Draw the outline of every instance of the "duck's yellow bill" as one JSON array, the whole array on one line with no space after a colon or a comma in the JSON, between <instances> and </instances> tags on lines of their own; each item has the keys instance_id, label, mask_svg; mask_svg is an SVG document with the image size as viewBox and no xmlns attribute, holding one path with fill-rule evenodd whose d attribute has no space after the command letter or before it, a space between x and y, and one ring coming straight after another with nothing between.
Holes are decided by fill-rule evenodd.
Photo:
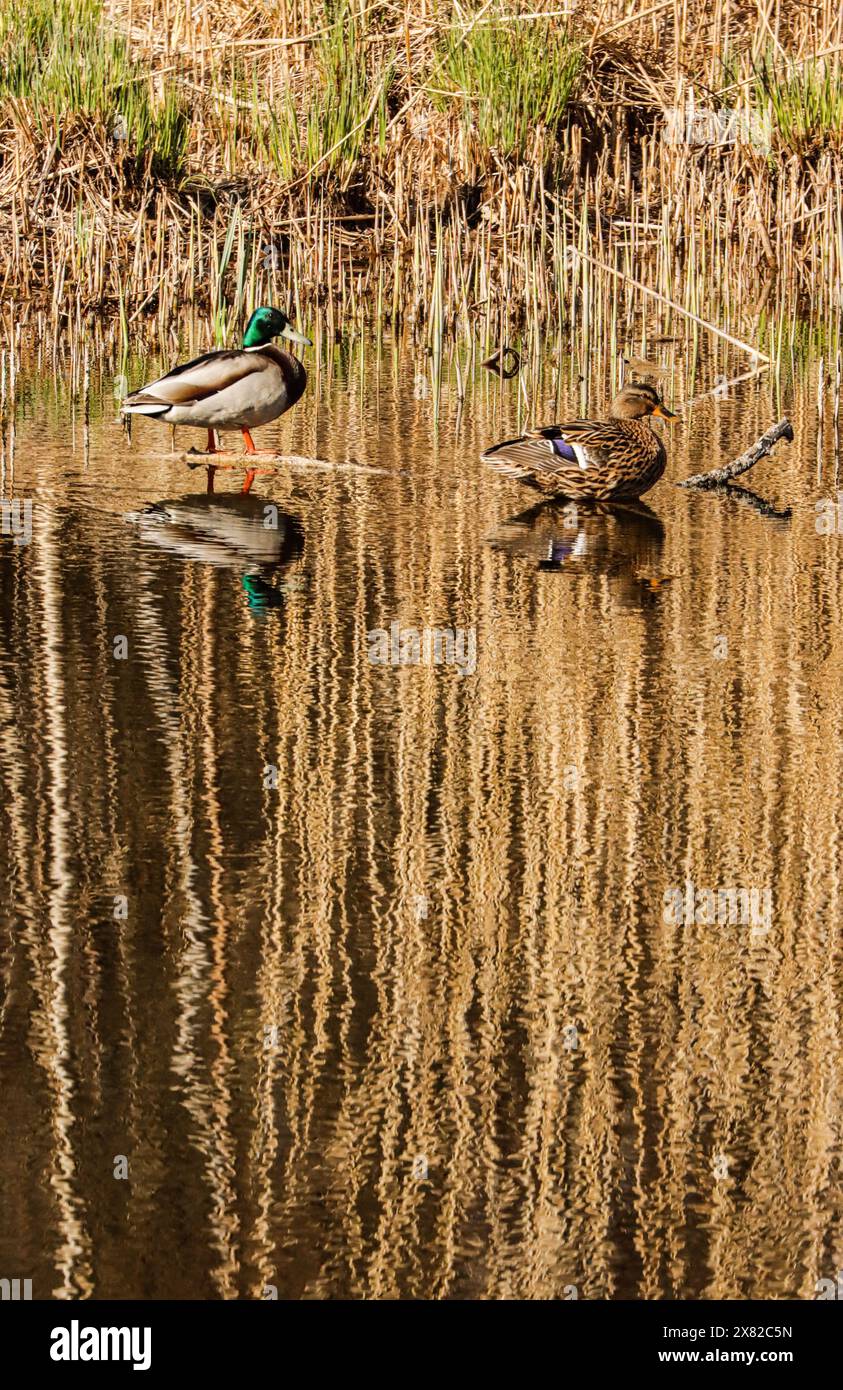
<instances>
[{"instance_id":1,"label":"duck's yellow bill","mask_svg":"<svg viewBox=\"0 0 843 1390\"><path fill-rule=\"evenodd\" d=\"M653 409L653 415L661 418L670 419L676 418L676 413L671 411L661 404L657 404Z\"/></svg>"}]
</instances>

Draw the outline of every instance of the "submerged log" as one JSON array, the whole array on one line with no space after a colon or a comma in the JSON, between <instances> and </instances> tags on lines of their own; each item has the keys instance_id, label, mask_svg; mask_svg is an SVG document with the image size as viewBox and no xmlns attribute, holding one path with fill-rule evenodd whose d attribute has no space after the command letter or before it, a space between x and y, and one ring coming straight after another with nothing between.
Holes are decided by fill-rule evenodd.
<instances>
[{"instance_id":1,"label":"submerged log","mask_svg":"<svg viewBox=\"0 0 843 1390\"><path fill-rule=\"evenodd\" d=\"M345 471L379 475L392 475L394 470L350 462L335 462L292 454L276 453L272 451L259 451L254 454L224 450L219 450L213 454L192 449L184 452L178 452L162 457L185 463L191 468L212 466L221 470L232 469L248 470L254 467L258 473L271 473L286 467L312 469L320 471Z\"/></svg>"},{"instance_id":2,"label":"submerged log","mask_svg":"<svg viewBox=\"0 0 843 1390\"><path fill-rule=\"evenodd\" d=\"M791 423L785 418L773 426L762 436L743 454L729 464L706 473L694 475L682 481L677 485L686 488L711 489L721 487L731 479L746 472L763 457L768 455L777 441L784 438L792 443L794 435Z\"/></svg>"}]
</instances>

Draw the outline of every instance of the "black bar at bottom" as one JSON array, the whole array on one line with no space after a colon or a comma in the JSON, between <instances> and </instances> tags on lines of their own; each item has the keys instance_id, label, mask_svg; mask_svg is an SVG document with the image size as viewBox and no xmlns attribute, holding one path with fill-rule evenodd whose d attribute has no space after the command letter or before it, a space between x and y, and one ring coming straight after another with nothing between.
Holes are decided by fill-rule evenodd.
<instances>
[{"instance_id":1,"label":"black bar at bottom","mask_svg":"<svg viewBox=\"0 0 843 1390\"><path fill-rule=\"evenodd\" d=\"M343 1377L380 1372L394 1379L404 1374L475 1378L487 1368L500 1374L505 1365L530 1375L549 1359L563 1372L566 1362L571 1370L665 1372L680 1380L687 1370L737 1366L763 1376L771 1367L804 1376L836 1365L841 1314L819 1302L565 1302L195 1302L2 1302L0 1312L5 1363L57 1382L133 1372L137 1384L174 1374L209 1375L216 1386L228 1375L265 1374L273 1365L282 1379L309 1371L320 1378L334 1370Z\"/></svg>"}]
</instances>

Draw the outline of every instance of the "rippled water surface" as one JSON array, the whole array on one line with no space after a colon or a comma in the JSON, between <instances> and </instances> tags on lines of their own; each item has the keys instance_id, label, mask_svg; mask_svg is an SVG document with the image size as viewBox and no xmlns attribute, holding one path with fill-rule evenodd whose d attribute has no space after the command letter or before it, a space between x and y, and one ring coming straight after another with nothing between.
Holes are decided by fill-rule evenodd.
<instances>
[{"instance_id":1,"label":"rippled water surface","mask_svg":"<svg viewBox=\"0 0 843 1390\"><path fill-rule=\"evenodd\" d=\"M129 448L114 415L111 376L93 369L88 424L64 377L30 363L4 436L3 497L31 501L31 535L0 540L0 874L1 1272L32 1279L34 1297L469 1297L807 1297L841 1266L840 820L843 765L843 536L817 534L816 500L837 494L832 443L816 444L816 379L749 381L667 426L669 472L638 509L570 518L481 466L478 452L522 423L523 393L466 361L435 402L426 361L394 350L323 358L300 405L262 439L308 457L384 470L282 468L239 498L240 473L220 474L216 496L170 450L169 431L140 419ZM747 500L678 491L675 480L732 458L786 412L797 437L742 479L789 519L763 514ZM548 361L529 420L579 413L577 380ZM394 664L396 632L419 631L419 664ZM744 890L736 913L718 912L724 889ZM460 641L433 649L432 628L452 628ZM694 394L679 372L672 399Z\"/></svg>"}]
</instances>

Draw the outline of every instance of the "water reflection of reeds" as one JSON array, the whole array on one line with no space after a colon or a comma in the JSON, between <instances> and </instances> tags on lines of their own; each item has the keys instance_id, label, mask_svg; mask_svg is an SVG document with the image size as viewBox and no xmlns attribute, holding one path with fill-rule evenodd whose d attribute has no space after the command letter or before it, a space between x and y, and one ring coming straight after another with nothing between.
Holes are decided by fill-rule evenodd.
<instances>
[{"instance_id":1,"label":"water reflection of reeds","mask_svg":"<svg viewBox=\"0 0 843 1390\"><path fill-rule=\"evenodd\" d=\"M796 508L791 526L670 487L670 481L739 450L774 416L770 385L754 382L738 408L713 401L673 431L668 479L646 498L658 520L640 548L551 573L491 540L532 498L475 463L481 445L514 427L520 392L472 375L460 426L446 382L436 439L430 403L405 390L415 365L387 358L370 392L336 363L290 425L302 452L375 461L394 476L299 474L260 481L264 494L302 520L304 585L265 616L249 612L237 571L148 545L122 514L178 492L183 474L93 414L88 472L64 448L49 406L19 413L14 483L38 501L30 546L3 545L0 678L2 955L0 1062L10 1113L0 1151L6 1205L0 1247L4 1269L36 1278L36 1294L257 1297L271 1284L284 1296L548 1297L575 1286L580 1297L806 1296L841 1264L838 796L842 762L840 548L813 529L814 386L790 389L795 445L758 469L760 487ZM366 632L391 621L477 627L478 673L369 665ZM663 891L686 882L770 886L775 904L771 933L664 922ZM129 1183L112 1178L116 1154L129 1157ZM128 661L113 660L115 634L129 637ZM128 897L128 918L113 918L116 894ZM563 378L562 409L577 402Z\"/></svg>"}]
</instances>

